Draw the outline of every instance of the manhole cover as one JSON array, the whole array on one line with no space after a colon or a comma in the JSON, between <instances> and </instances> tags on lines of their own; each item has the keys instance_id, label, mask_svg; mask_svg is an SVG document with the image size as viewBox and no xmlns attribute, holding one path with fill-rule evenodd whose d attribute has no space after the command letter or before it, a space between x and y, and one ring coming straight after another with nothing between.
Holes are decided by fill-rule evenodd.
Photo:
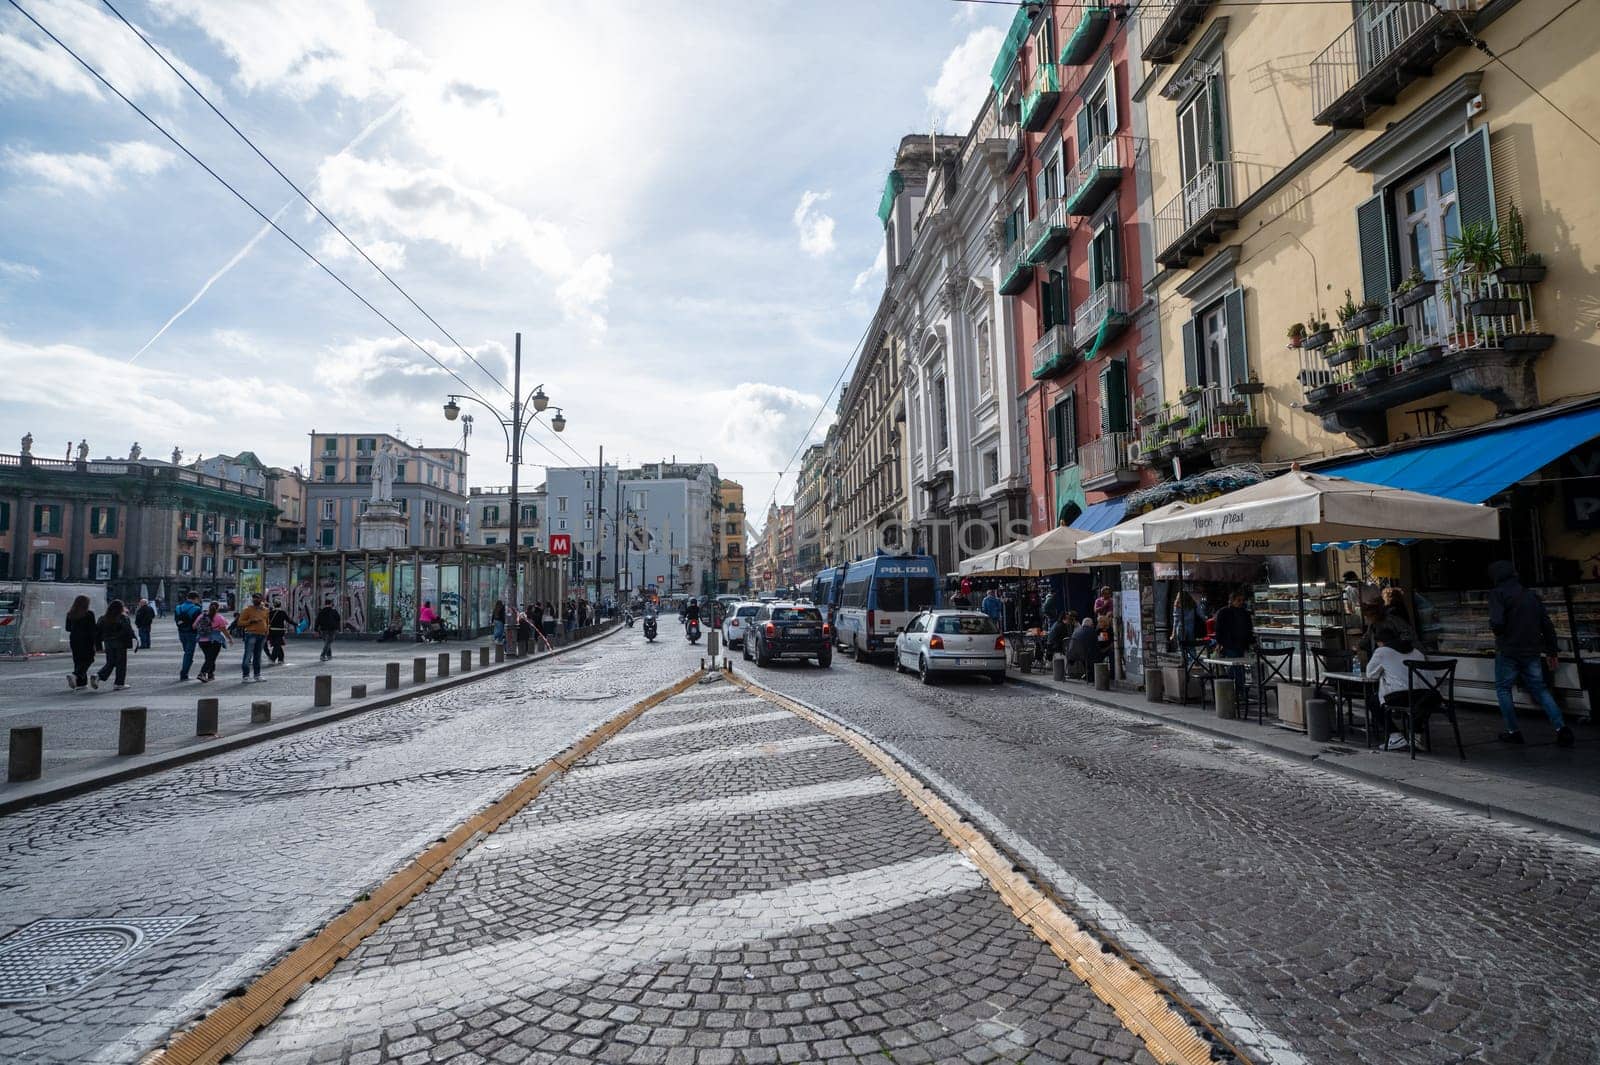
<instances>
[{"instance_id":1,"label":"manhole cover","mask_svg":"<svg viewBox=\"0 0 1600 1065\"><path fill-rule=\"evenodd\" d=\"M76 919L43 919L27 925L0 943L0 1003L35 1001L68 995L81 989L98 976L173 933L194 919L190 916L162 918L133 918L114 920Z\"/></svg>"}]
</instances>

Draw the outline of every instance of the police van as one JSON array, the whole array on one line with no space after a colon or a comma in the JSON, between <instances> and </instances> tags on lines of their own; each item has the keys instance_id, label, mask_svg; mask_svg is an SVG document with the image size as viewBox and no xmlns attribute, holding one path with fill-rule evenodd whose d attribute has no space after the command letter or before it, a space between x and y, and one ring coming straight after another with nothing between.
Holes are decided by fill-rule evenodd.
<instances>
[{"instance_id":1,"label":"police van","mask_svg":"<svg viewBox=\"0 0 1600 1065\"><path fill-rule=\"evenodd\" d=\"M897 634L920 612L940 605L939 581L935 560L929 556L881 554L849 564L846 569L835 613L835 629L840 646L859 660L875 654L893 654Z\"/></svg>"}]
</instances>

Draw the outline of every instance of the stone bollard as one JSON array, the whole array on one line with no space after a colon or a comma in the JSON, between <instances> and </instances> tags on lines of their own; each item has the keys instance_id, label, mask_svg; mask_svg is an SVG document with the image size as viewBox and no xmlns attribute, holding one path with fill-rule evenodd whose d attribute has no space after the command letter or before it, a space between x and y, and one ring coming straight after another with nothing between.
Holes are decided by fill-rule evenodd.
<instances>
[{"instance_id":1,"label":"stone bollard","mask_svg":"<svg viewBox=\"0 0 1600 1065\"><path fill-rule=\"evenodd\" d=\"M500 644L496 644L494 650L494 662L497 664L504 663L506 655L506 649L504 645Z\"/></svg>"},{"instance_id":2,"label":"stone bollard","mask_svg":"<svg viewBox=\"0 0 1600 1065\"><path fill-rule=\"evenodd\" d=\"M1062 655L1056 655L1051 661L1052 680L1063 683L1066 679L1066 658Z\"/></svg>"},{"instance_id":3,"label":"stone bollard","mask_svg":"<svg viewBox=\"0 0 1600 1065\"><path fill-rule=\"evenodd\" d=\"M1165 678L1162 670L1148 670L1145 675L1145 691L1147 703L1160 703L1164 701L1165 691Z\"/></svg>"},{"instance_id":4,"label":"stone bollard","mask_svg":"<svg viewBox=\"0 0 1600 1065\"><path fill-rule=\"evenodd\" d=\"M331 706L332 698L332 675L321 674L314 677L314 696L313 705L318 708Z\"/></svg>"},{"instance_id":5,"label":"stone bollard","mask_svg":"<svg viewBox=\"0 0 1600 1065\"><path fill-rule=\"evenodd\" d=\"M250 724L265 724L271 722L272 712L272 702L263 700L251 702Z\"/></svg>"},{"instance_id":6,"label":"stone bollard","mask_svg":"<svg viewBox=\"0 0 1600 1065\"><path fill-rule=\"evenodd\" d=\"M118 756L130 756L144 753L146 748L146 729L147 707L128 707L120 709L118 745Z\"/></svg>"},{"instance_id":7,"label":"stone bollard","mask_svg":"<svg viewBox=\"0 0 1600 1065\"><path fill-rule=\"evenodd\" d=\"M438 654L437 659L437 677L441 679L450 676L451 662L451 656L449 652L443 652Z\"/></svg>"},{"instance_id":8,"label":"stone bollard","mask_svg":"<svg viewBox=\"0 0 1600 1065\"><path fill-rule=\"evenodd\" d=\"M1099 691L1110 691L1112 681L1111 664L1107 662L1099 662L1094 665L1093 682L1094 688Z\"/></svg>"},{"instance_id":9,"label":"stone bollard","mask_svg":"<svg viewBox=\"0 0 1600 1065\"><path fill-rule=\"evenodd\" d=\"M716 629L712 629L707 632L707 651L713 662L715 661L719 650L719 633Z\"/></svg>"},{"instance_id":10,"label":"stone bollard","mask_svg":"<svg viewBox=\"0 0 1600 1065\"><path fill-rule=\"evenodd\" d=\"M1213 686L1217 717L1221 719L1238 719L1237 709L1235 683L1232 678L1219 678L1213 681Z\"/></svg>"},{"instance_id":11,"label":"stone bollard","mask_svg":"<svg viewBox=\"0 0 1600 1065\"><path fill-rule=\"evenodd\" d=\"M400 688L400 664L395 662L386 663L385 680L385 689L391 691Z\"/></svg>"},{"instance_id":12,"label":"stone bollard","mask_svg":"<svg viewBox=\"0 0 1600 1065\"><path fill-rule=\"evenodd\" d=\"M349 696L353 699L365 699L367 696L367 685L363 684L356 684L351 687Z\"/></svg>"},{"instance_id":13,"label":"stone bollard","mask_svg":"<svg viewBox=\"0 0 1600 1065\"><path fill-rule=\"evenodd\" d=\"M413 659L413 665L412 678L414 683L422 683L426 681L427 677L427 659L424 657L418 657Z\"/></svg>"},{"instance_id":14,"label":"stone bollard","mask_svg":"<svg viewBox=\"0 0 1600 1065\"><path fill-rule=\"evenodd\" d=\"M23 726L11 728L8 764L8 782L21 782L39 779L42 772L42 748L43 726Z\"/></svg>"},{"instance_id":15,"label":"stone bollard","mask_svg":"<svg viewBox=\"0 0 1600 1065\"><path fill-rule=\"evenodd\" d=\"M461 650L460 669L463 673L470 671L473 667L473 658L471 649Z\"/></svg>"},{"instance_id":16,"label":"stone bollard","mask_svg":"<svg viewBox=\"0 0 1600 1065\"><path fill-rule=\"evenodd\" d=\"M219 700L215 698L199 698L197 702L196 725L196 735L202 737L215 736L218 732L218 712Z\"/></svg>"},{"instance_id":17,"label":"stone bollard","mask_svg":"<svg viewBox=\"0 0 1600 1065\"><path fill-rule=\"evenodd\" d=\"M1305 704L1308 736L1313 742L1325 743L1332 739L1333 731L1333 708L1329 699L1311 699Z\"/></svg>"},{"instance_id":18,"label":"stone bollard","mask_svg":"<svg viewBox=\"0 0 1600 1065\"><path fill-rule=\"evenodd\" d=\"M479 654L478 663L479 667L485 667L489 665L490 661L490 648L487 644L479 648ZM496 647L501 647L497 644Z\"/></svg>"}]
</instances>

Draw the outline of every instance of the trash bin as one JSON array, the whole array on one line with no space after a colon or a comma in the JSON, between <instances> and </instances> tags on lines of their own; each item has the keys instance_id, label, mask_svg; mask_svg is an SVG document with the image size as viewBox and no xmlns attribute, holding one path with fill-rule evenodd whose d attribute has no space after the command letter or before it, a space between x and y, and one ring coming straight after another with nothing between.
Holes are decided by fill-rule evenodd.
<instances>
[{"instance_id":1,"label":"trash bin","mask_svg":"<svg viewBox=\"0 0 1600 1065\"><path fill-rule=\"evenodd\" d=\"M1218 678L1212 682L1213 686L1217 717L1221 719L1237 719L1238 715L1237 710L1235 681L1230 678Z\"/></svg>"},{"instance_id":2,"label":"trash bin","mask_svg":"<svg viewBox=\"0 0 1600 1065\"><path fill-rule=\"evenodd\" d=\"M1317 698L1309 700L1305 705L1308 733L1309 738L1315 742L1328 742L1332 737L1332 703L1326 699Z\"/></svg>"},{"instance_id":3,"label":"trash bin","mask_svg":"<svg viewBox=\"0 0 1600 1065\"><path fill-rule=\"evenodd\" d=\"M1160 703L1164 701L1165 689L1164 677L1162 670L1148 670L1145 675L1145 691L1147 702L1154 703Z\"/></svg>"}]
</instances>

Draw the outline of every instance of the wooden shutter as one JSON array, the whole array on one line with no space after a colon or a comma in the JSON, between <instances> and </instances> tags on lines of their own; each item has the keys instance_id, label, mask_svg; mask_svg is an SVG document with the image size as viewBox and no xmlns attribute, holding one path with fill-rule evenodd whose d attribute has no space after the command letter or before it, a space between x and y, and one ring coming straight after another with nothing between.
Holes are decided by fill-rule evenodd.
<instances>
[{"instance_id":1,"label":"wooden shutter","mask_svg":"<svg viewBox=\"0 0 1600 1065\"><path fill-rule=\"evenodd\" d=\"M1117 358L1106 363L1100 374L1101 401L1100 414L1102 435L1126 432L1130 426L1126 361Z\"/></svg>"},{"instance_id":2,"label":"wooden shutter","mask_svg":"<svg viewBox=\"0 0 1600 1065\"><path fill-rule=\"evenodd\" d=\"M1068 275L1064 270L1055 272L1056 284L1054 289L1055 305L1055 319L1058 324L1067 324L1069 320L1069 306L1070 280Z\"/></svg>"},{"instance_id":3,"label":"wooden shutter","mask_svg":"<svg viewBox=\"0 0 1600 1065\"><path fill-rule=\"evenodd\" d=\"M1387 193L1380 193L1357 206L1357 229L1362 285L1364 299L1386 306L1392 292L1398 283L1396 252Z\"/></svg>"},{"instance_id":4,"label":"wooden shutter","mask_svg":"<svg viewBox=\"0 0 1600 1065\"><path fill-rule=\"evenodd\" d=\"M1488 129L1484 125L1451 147L1451 153L1456 185L1460 222L1463 230L1475 223L1497 224L1494 190L1490 159Z\"/></svg>"},{"instance_id":5,"label":"wooden shutter","mask_svg":"<svg viewBox=\"0 0 1600 1065\"><path fill-rule=\"evenodd\" d=\"M1061 465L1073 465L1077 463L1077 447L1078 431L1076 417L1076 396L1075 391L1068 391L1062 402L1064 417L1065 458Z\"/></svg>"},{"instance_id":6,"label":"wooden shutter","mask_svg":"<svg viewBox=\"0 0 1600 1065\"><path fill-rule=\"evenodd\" d=\"M1197 320L1189 317L1182 325L1182 335L1185 381L1188 387L1198 387L1199 383Z\"/></svg>"},{"instance_id":7,"label":"wooden shutter","mask_svg":"<svg viewBox=\"0 0 1600 1065\"><path fill-rule=\"evenodd\" d=\"M1086 101L1082 101L1076 117L1077 152L1080 161L1087 157L1092 136L1090 110Z\"/></svg>"},{"instance_id":8,"label":"wooden shutter","mask_svg":"<svg viewBox=\"0 0 1600 1065\"><path fill-rule=\"evenodd\" d=\"M1245 382L1249 376L1248 349L1246 341L1244 298L1244 290L1236 287L1224 297L1224 310L1227 332L1227 352L1230 384Z\"/></svg>"},{"instance_id":9,"label":"wooden shutter","mask_svg":"<svg viewBox=\"0 0 1600 1065\"><path fill-rule=\"evenodd\" d=\"M1108 134L1114 134L1118 127L1118 119L1116 85L1116 68L1114 62L1107 71L1104 81L1104 89L1106 100L1107 130Z\"/></svg>"}]
</instances>

